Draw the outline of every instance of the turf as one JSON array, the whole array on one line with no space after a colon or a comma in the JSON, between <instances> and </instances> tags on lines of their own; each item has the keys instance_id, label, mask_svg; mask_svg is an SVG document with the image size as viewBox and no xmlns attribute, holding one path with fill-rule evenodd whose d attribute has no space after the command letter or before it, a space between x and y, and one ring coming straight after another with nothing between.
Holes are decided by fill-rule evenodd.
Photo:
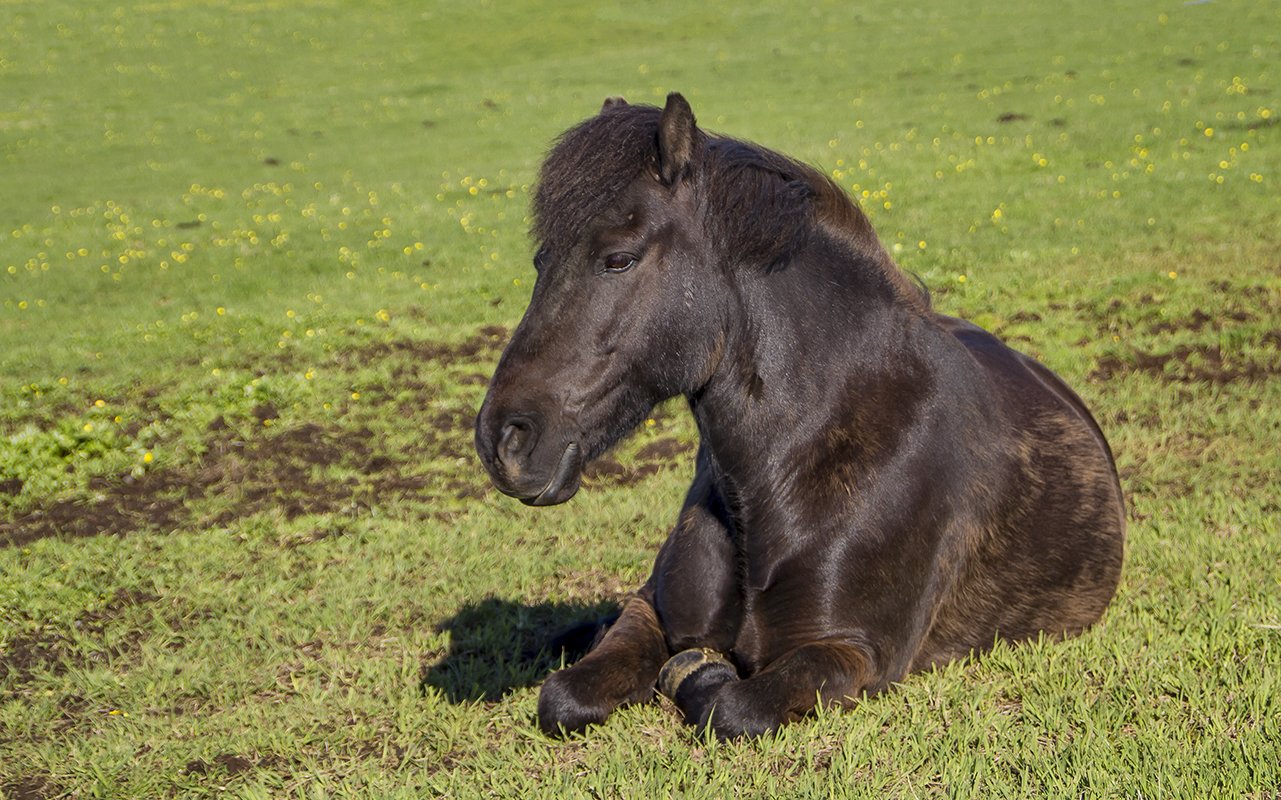
<instances>
[{"instance_id":1,"label":"turf","mask_svg":"<svg viewBox=\"0 0 1281 800\"><path fill-rule=\"evenodd\" d=\"M1165 4L826 3L803 9L764 3L558 8L533 3L4 1L0 10L0 658L0 794L7 797L688 796L1275 797L1281 790L1281 258L1281 7L1265 1ZM1028 642L921 675L848 711L830 710L761 741L721 744L694 736L663 703L627 709L580 739L549 741L532 724L537 683L562 657L543 648L555 630L606 613L645 575L680 502L696 435L681 405L668 404L599 466L570 505L535 511L493 493L470 447L470 425L490 371L531 290L528 197L540 158L556 134L613 95L658 103L670 89L685 92L704 126L763 143L825 169L859 200L902 265L923 277L941 310L976 320L1062 373L1095 411L1117 454L1131 513L1126 576L1103 623L1071 642Z\"/></svg>"}]
</instances>

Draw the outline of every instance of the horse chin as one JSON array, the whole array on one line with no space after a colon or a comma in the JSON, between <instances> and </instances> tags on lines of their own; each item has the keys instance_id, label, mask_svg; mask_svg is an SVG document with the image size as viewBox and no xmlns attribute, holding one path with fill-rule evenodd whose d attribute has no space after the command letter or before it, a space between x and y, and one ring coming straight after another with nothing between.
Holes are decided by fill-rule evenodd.
<instances>
[{"instance_id":1,"label":"horse chin","mask_svg":"<svg viewBox=\"0 0 1281 800\"><path fill-rule=\"evenodd\" d=\"M576 442L570 442L565 448L554 473L542 490L535 497L521 498L521 502L531 506L546 506L559 504L567 501L574 496L580 487L581 477L580 448Z\"/></svg>"}]
</instances>

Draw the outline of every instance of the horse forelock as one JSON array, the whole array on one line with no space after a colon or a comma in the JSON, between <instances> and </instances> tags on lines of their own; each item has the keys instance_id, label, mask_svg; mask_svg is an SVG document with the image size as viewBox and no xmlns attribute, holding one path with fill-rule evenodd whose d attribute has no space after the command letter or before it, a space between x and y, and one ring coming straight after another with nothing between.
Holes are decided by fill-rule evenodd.
<instances>
[{"instance_id":1,"label":"horse forelock","mask_svg":"<svg viewBox=\"0 0 1281 800\"><path fill-rule=\"evenodd\" d=\"M657 160L657 132L661 110L652 106L629 105L611 108L571 128L559 137L543 163L533 205L533 234L547 250L562 257L567 254L586 225L617 202L618 195Z\"/></svg>"}]
</instances>

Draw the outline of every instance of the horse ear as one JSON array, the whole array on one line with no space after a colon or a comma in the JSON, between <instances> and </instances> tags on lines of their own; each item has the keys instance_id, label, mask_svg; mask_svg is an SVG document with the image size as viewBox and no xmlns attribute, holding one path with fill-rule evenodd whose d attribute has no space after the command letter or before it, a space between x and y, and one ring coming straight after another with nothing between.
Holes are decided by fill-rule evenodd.
<instances>
[{"instance_id":1,"label":"horse ear","mask_svg":"<svg viewBox=\"0 0 1281 800\"><path fill-rule=\"evenodd\" d=\"M604 113L613 109L629 106L624 98L620 96L614 96L612 97L607 97L604 101L600 113Z\"/></svg>"},{"instance_id":2,"label":"horse ear","mask_svg":"<svg viewBox=\"0 0 1281 800\"><path fill-rule=\"evenodd\" d=\"M669 186L674 185L688 169L693 154L696 121L689 103L681 94L673 92L669 94L660 119L658 134L659 164L659 175L662 181Z\"/></svg>"}]
</instances>

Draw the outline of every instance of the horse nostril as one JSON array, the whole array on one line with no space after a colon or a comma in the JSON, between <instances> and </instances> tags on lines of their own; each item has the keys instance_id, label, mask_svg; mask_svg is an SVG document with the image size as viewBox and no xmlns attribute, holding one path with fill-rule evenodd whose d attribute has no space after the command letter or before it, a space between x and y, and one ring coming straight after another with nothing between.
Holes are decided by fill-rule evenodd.
<instances>
[{"instance_id":1,"label":"horse nostril","mask_svg":"<svg viewBox=\"0 0 1281 800\"><path fill-rule=\"evenodd\" d=\"M508 421L501 430L497 450L497 455L499 459L509 466L515 465L523 459L533 448L537 438L535 429L531 421L523 417L517 417Z\"/></svg>"}]
</instances>

